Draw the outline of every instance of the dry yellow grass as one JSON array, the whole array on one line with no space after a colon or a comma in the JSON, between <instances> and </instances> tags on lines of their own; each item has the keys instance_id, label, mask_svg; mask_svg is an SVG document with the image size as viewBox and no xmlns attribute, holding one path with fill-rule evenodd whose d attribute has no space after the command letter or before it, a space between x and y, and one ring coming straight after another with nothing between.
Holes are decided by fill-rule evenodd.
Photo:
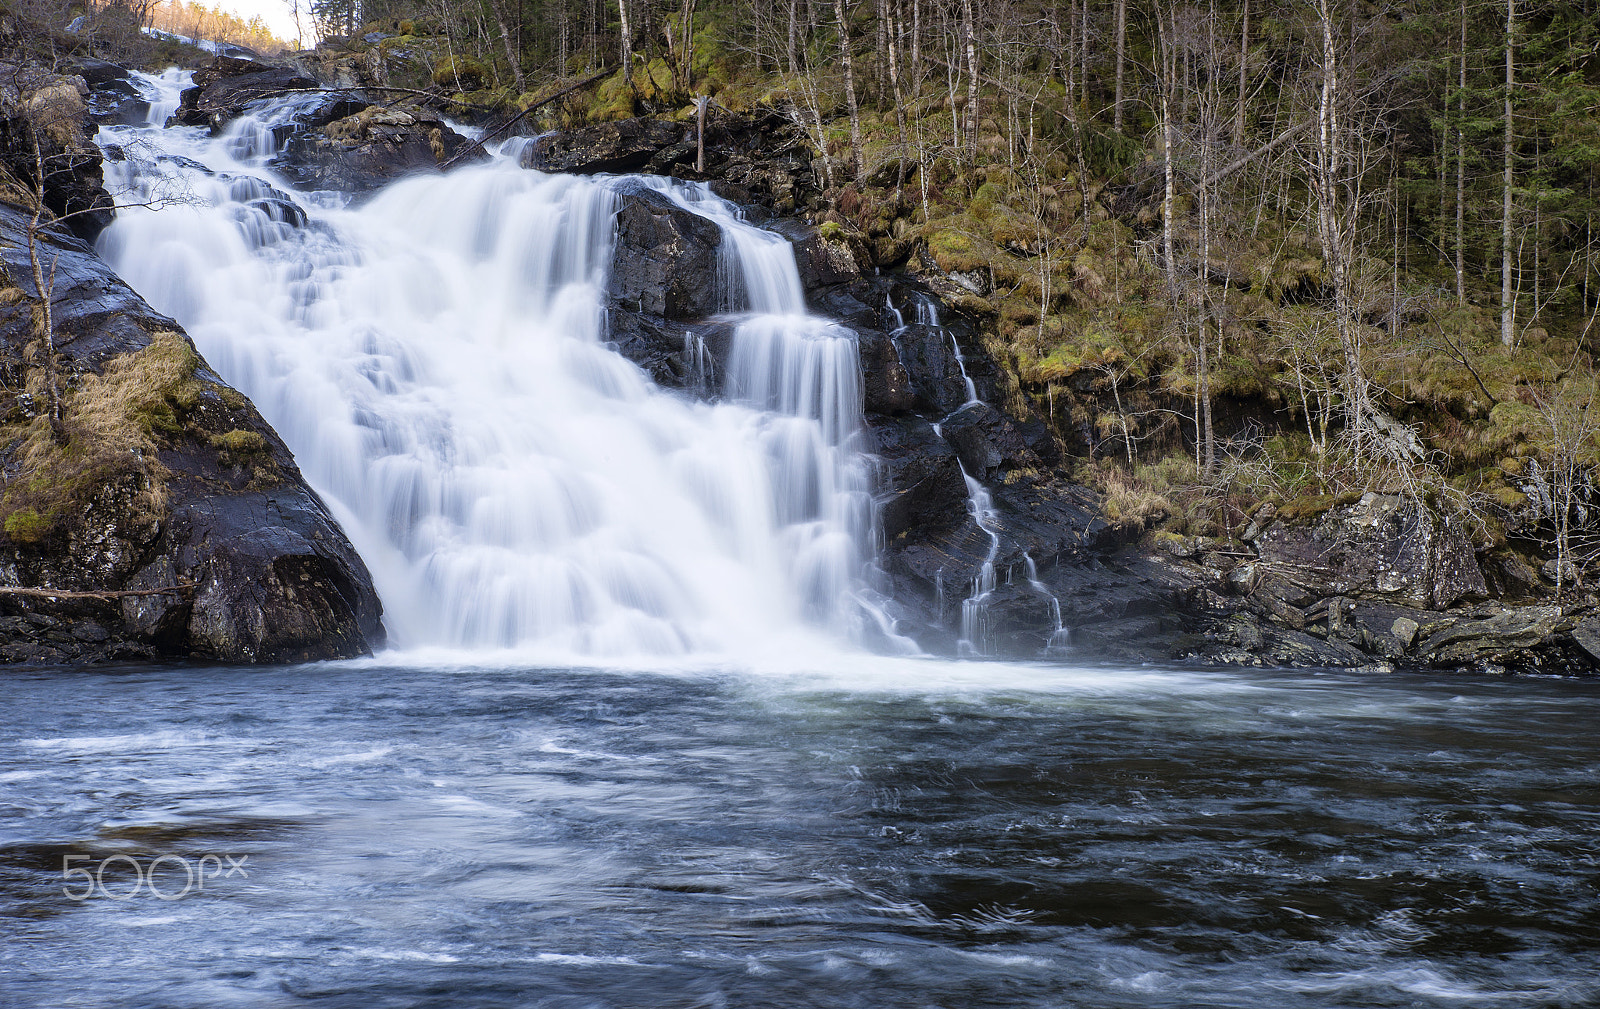
<instances>
[{"instance_id":1,"label":"dry yellow grass","mask_svg":"<svg viewBox=\"0 0 1600 1009\"><path fill-rule=\"evenodd\" d=\"M87 375L62 400L63 443L54 436L47 416L38 416L21 432L17 452L19 472L5 487L0 506L6 514L5 531L14 541L31 543L40 541L66 521L76 517L98 489L123 476L137 477L138 489L133 502L133 521L152 521L166 511L165 469L155 457L162 437L182 430L181 413L193 406L203 386L193 377L199 358L180 335L165 331L156 333L145 349L113 359L100 375Z\"/></svg>"}]
</instances>

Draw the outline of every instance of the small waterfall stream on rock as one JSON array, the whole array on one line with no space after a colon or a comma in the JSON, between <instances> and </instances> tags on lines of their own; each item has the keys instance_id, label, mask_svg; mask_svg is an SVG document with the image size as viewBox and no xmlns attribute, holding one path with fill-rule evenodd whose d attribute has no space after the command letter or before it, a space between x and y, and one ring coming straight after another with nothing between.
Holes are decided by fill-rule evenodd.
<instances>
[{"instance_id":1,"label":"small waterfall stream on rock","mask_svg":"<svg viewBox=\"0 0 1600 1009\"><path fill-rule=\"evenodd\" d=\"M723 403L709 404L658 389L637 367L607 347L604 293L620 196L617 180L554 175L521 169L510 154L448 175L406 178L355 207L334 193L294 193L265 167L277 148L275 130L316 98L262 102L215 138L196 128L160 129L184 77L141 78L154 107L149 126L106 129L108 184L127 203L180 193L176 206L122 212L100 241L101 252L147 300L182 323L220 375L249 395L294 451L303 472L329 503L373 572L393 641L404 647L516 649L577 656L753 655L820 647L865 636L900 647L860 578L871 546L871 486L861 449L861 392L854 333L806 313L790 245L739 220L735 210L702 188L649 180L683 207L717 222L725 235L722 306L738 314Z\"/></svg>"},{"instance_id":2,"label":"small waterfall stream on rock","mask_svg":"<svg viewBox=\"0 0 1600 1009\"><path fill-rule=\"evenodd\" d=\"M962 656L983 657L989 654L989 602L997 584L996 564L1001 548L1001 535L998 527L999 517L989 490L967 470L966 463L958 461L968 496L968 509L974 523L989 540L987 552L971 582L971 592L962 602L960 635L957 648ZM942 326L936 305L921 297L913 298L916 323L939 331L949 340L955 362L966 390L967 399L956 412L983 402L967 369L965 358L955 334ZM1070 644L1070 631L1063 626L1059 600L1039 578L1033 557L1023 552L1030 588L1049 601L1055 627L1046 645L1045 654L1058 654ZM891 335L896 336L906 328L903 313L891 303L887 306L896 319L897 327ZM938 590L942 612L944 595L941 575ZM942 424L934 424L934 431L944 438Z\"/></svg>"}]
</instances>

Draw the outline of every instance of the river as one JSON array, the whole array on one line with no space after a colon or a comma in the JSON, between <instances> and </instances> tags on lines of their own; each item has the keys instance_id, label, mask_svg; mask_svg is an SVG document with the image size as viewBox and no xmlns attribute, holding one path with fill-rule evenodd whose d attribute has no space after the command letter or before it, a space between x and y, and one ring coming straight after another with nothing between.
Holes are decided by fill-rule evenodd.
<instances>
[{"instance_id":1,"label":"river","mask_svg":"<svg viewBox=\"0 0 1600 1009\"><path fill-rule=\"evenodd\" d=\"M949 1006L1585 1006L1600 996L1600 746L1593 731L1596 683L1555 680L1140 669L843 658L825 671L551 669L373 661L274 670L145 668L8 672L6 727L0 731L0 1003L32 1006ZM69 856L101 877L91 893L61 870Z\"/></svg>"}]
</instances>

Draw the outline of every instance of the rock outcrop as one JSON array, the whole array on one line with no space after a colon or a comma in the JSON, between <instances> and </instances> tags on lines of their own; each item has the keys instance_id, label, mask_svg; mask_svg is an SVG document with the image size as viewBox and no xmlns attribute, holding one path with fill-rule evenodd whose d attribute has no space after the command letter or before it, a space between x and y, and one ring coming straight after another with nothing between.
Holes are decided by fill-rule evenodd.
<instances>
[{"instance_id":1,"label":"rock outcrop","mask_svg":"<svg viewBox=\"0 0 1600 1009\"><path fill-rule=\"evenodd\" d=\"M717 223L683 209L666 196L639 183L628 182L618 189L621 205L616 218L616 252L610 273L608 292L615 304L627 310L672 321L707 318L720 308L717 271L722 235Z\"/></svg>"},{"instance_id":2,"label":"rock outcrop","mask_svg":"<svg viewBox=\"0 0 1600 1009\"><path fill-rule=\"evenodd\" d=\"M169 121L183 125L208 127L213 133L218 133L253 101L319 87L316 81L294 70L227 56L217 56L210 65L193 72L193 86L181 93L180 104Z\"/></svg>"},{"instance_id":3,"label":"rock outcrop","mask_svg":"<svg viewBox=\"0 0 1600 1009\"><path fill-rule=\"evenodd\" d=\"M134 85L130 71L113 63L91 58L80 58L73 65L76 74L84 79L89 89L88 104L89 117L97 125L136 125L147 122L151 107L141 91Z\"/></svg>"},{"instance_id":4,"label":"rock outcrop","mask_svg":"<svg viewBox=\"0 0 1600 1009\"><path fill-rule=\"evenodd\" d=\"M818 191L805 138L791 122L772 109L741 115L714 106L706 115L704 170L696 169L700 146L697 124L643 117L588 126L543 136L524 150L524 166L543 170L585 174L642 172L712 182L722 195L739 203L759 205L784 214L815 205Z\"/></svg>"},{"instance_id":5,"label":"rock outcrop","mask_svg":"<svg viewBox=\"0 0 1600 1009\"><path fill-rule=\"evenodd\" d=\"M0 64L0 162L9 176L34 194L42 193L45 206L77 236L91 242L112 220L110 197L103 190L102 153L90 138L96 127L90 118L90 89L83 76L55 74L33 63Z\"/></svg>"},{"instance_id":6,"label":"rock outcrop","mask_svg":"<svg viewBox=\"0 0 1600 1009\"><path fill-rule=\"evenodd\" d=\"M354 114L323 123L317 128L298 131L288 139L283 151L273 162L273 166L300 187L359 193L370 192L398 178L419 172L435 172L459 155L463 161L484 157L467 139L453 130L438 113L421 108L369 106Z\"/></svg>"},{"instance_id":7,"label":"rock outcrop","mask_svg":"<svg viewBox=\"0 0 1600 1009\"><path fill-rule=\"evenodd\" d=\"M0 203L0 300L11 306L0 320L0 367L5 371L0 497L0 660L19 662L203 658L228 663L304 661L362 655L384 642L379 603L363 563L315 493L303 481L288 450L249 402L214 375L173 321L154 312L76 238L52 227L42 234L43 252L55 264L53 291L59 424L50 423L50 374L42 365L27 242L21 235L31 214Z\"/></svg>"},{"instance_id":8,"label":"rock outcrop","mask_svg":"<svg viewBox=\"0 0 1600 1009\"><path fill-rule=\"evenodd\" d=\"M981 334L987 319L958 285L927 261L881 275L859 235L785 216L766 225L790 240L812 310L839 320L857 335L884 543L882 583L900 630L932 652L956 653L963 604L992 548L997 584L984 600L985 654L1300 666L1464 668L1588 672L1600 665L1600 615L1581 608L1490 602L1505 573L1483 569L1468 531L1430 507L1393 495L1372 494L1325 510L1314 519L1282 520L1268 507L1232 547L1108 523L1096 493L1058 477L1065 447L1005 384L1003 368L987 351ZM717 317L719 230L643 184L624 184L611 283L611 339L661 383L715 396L731 343L732 324ZM546 167L677 172L676 125L631 121L547 137L540 151ZM981 529L972 515L967 475L985 486L993 509Z\"/></svg>"}]
</instances>

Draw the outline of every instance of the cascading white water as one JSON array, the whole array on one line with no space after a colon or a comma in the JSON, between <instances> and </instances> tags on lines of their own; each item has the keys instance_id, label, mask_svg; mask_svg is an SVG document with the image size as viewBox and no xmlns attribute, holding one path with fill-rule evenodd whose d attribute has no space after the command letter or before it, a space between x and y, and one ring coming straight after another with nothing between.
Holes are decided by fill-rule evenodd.
<instances>
[{"instance_id":1,"label":"cascading white water","mask_svg":"<svg viewBox=\"0 0 1600 1009\"><path fill-rule=\"evenodd\" d=\"M859 583L871 521L870 480L860 453L861 393L853 333L808 315L788 244L739 221L730 207L703 189L652 182L723 227L730 272L728 309L740 311L724 401L714 406L665 392L604 344L603 297L619 198L611 181L524 171L510 155L450 174L399 181L354 210L326 194L289 194L262 165L274 147L272 127L292 113L288 102L266 103L214 140L198 129L158 130L183 79L144 79L152 98L151 129L107 129L102 142L159 154L108 165L108 184L140 196L180 182L188 201L154 211L123 211L101 240L101 252L153 305L179 319L220 374L248 394L285 439L372 569L393 641L403 646L502 647L578 656L760 654L879 623ZM310 221L294 227L296 201Z\"/></svg>"},{"instance_id":2,"label":"cascading white water","mask_svg":"<svg viewBox=\"0 0 1600 1009\"><path fill-rule=\"evenodd\" d=\"M985 487L960 466L969 498L969 508L975 523L989 538L990 546L977 574L974 578L971 595L962 603L962 629L958 647L963 655L980 656L987 655L989 598L996 586L995 562L1000 548L1000 537L993 527L996 517L991 496Z\"/></svg>"},{"instance_id":3,"label":"cascading white water","mask_svg":"<svg viewBox=\"0 0 1600 1009\"><path fill-rule=\"evenodd\" d=\"M997 528L998 516L989 490L967 471L964 464L959 464L968 496L968 508L975 524L989 539L989 549L971 583L971 591L962 604L961 628L958 649L963 656L980 657L988 655L989 605L997 583L995 565L1002 544ZM949 339L960 376L964 382L967 398L960 409L983 401L978 397L975 383L968 373L964 356L954 334L943 329L935 304L918 297L914 301L917 323L941 331ZM1030 588L1049 600L1055 629L1046 644L1046 652L1058 652L1068 646L1071 634L1062 624L1059 600L1038 577L1036 564L1025 551L1024 556ZM896 334L904 330L903 315L890 304L898 324ZM941 613L943 609L944 591L941 573L938 588ZM934 424L935 432L943 436L941 425Z\"/></svg>"},{"instance_id":4,"label":"cascading white water","mask_svg":"<svg viewBox=\"0 0 1600 1009\"><path fill-rule=\"evenodd\" d=\"M1071 631L1063 625L1059 600L1039 578L1036 563L1030 554L1024 551L1023 556L1028 580L1034 591L1049 600L1054 627L1051 635L1046 644L1046 653L1054 653L1063 651L1071 646Z\"/></svg>"}]
</instances>

